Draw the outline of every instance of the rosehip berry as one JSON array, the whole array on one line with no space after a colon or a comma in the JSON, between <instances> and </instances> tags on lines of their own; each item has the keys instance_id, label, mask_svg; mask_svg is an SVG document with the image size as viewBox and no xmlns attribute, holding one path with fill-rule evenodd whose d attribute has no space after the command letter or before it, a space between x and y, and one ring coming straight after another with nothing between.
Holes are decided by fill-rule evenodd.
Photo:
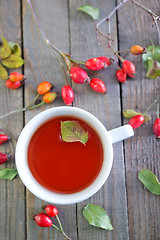
<instances>
[{"instance_id":1,"label":"rosehip berry","mask_svg":"<svg viewBox=\"0 0 160 240\"><path fill-rule=\"evenodd\" d=\"M43 227L51 227L52 225L52 220L44 213L40 213L36 215L35 214L34 219L35 221L38 226Z\"/></svg>"},{"instance_id":2,"label":"rosehip berry","mask_svg":"<svg viewBox=\"0 0 160 240\"><path fill-rule=\"evenodd\" d=\"M105 63L101 60L97 58L91 58L93 59L89 59L85 62L85 66L89 69L95 71L99 70L105 67Z\"/></svg>"},{"instance_id":3,"label":"rosehip berry","mask_svg":"<svg viewBox=\"0 0 160 240\"><path fill-rule=\"evenodd\" d=\"M105 63L105 67L110 66L111 65L111 61L108 57L102 56L101 57L97 57L97 59L99 59Z\"/></svg>"},{"instance_id":4,"label":"rosehip berry","mask_svg":"<svg viewBox=\"0 0 160 240\"><path fill-rule=\"evenodd\" d=\"M145 50L145 48L140 47L142 46L137 45L133 45L131 48L131 50L130 50L133 55L136 55L143 54Z\"/></svg>"},{"instance_id":5,"label":"rosehip berry","mask_svg":"<svg viewBox=\"0 0 160 240\"><path fill-rule=\"evenodd\" d=\"M38 85L37 90L38 94L41 95L42 95L50 91L52 87L52 84L47 81L43 81L45 82L42 82Z\"/></svg>"},{"instance_id":6,"label":"rosehip berry","mask_svg":"<svg viewBox=\"0 0 160 240\"><path fill-rule=\"evenodd\" d=\"M48 104L52 103L55 99L57 95L55 92L50 92L46 93L43 97L43 101Z\"/></svg>"},{"instance_id":7,"label":"rosehip berry","mask_svg":"<svg viewBox=\"0 0 160 240\"><path fill-rule=\"evenodd\" d=\"M132 117L129 122L129 123L132 127L133 129L136 128L140 127L144 122L144 116L142 115L137 115L133 117Z\"/></svg>"},{"instance_id":8,"label":"rosehip berry","mask_svg":"<svg viewBox=\"0 0 160 240\"><path fill-rule=\"evenodd\" d=\"M1 144L6 141L10 139L10 137L4 134L0 134L0 144Z\"/></svg>"},{"instance_id":9,"label":"rosehip berry","mask_svg":"<svg viewBox=\"0 0 160 240\"><path fill-rule=\"evenodd\" d=\"M48 216L52 217L56 217L54 216L58 215L58 210L55 206L51 205L47 205L45 208L45 210Z\"/></svg>"},{"instance_id":10,"label":"rosehip berry","mask_svg":"<svg viewBox=\"0 0 160 240\"><path fill-rule=\"evenodd\" d=\"M0 154L0 165L6 162L11 156L11 154L7 154L9 155L1 153Z\"/></svg>"},{"instance_id":11,"label":"rosehip berry","mask_svg":"<svg viewBox=\"0 0 160 240\"><path fill-rule=\"evenodd\" d=\"M100 79L96 78L92 78L90 84L90 86L94 91L102 93L106 93L106 88L104 82Z\"/></svg>"},{"instance_id":12,"label":"rosehip berry","mask_svg":"<svg viewBox=\"0 0 160 240\"><path fill-rule=\"evenodd\" d=\"M70 74L71 78L75 83L79 84L88 83L90 82L90 78L88 76L87 72L81 68L79 67L71 67L70 70Z\"/></svg>"},{"instance_id":13,"label":"rosehip berry","mask_svg":"<svg viewBox=\"0 0 160 240\"><path fill-rule=\"evenodd\" d=\"M13 72L9 75L9 79L13 82L20 81L25 79L25 76L22 74L17 72Z\"/></svg>"},{"instance_id":14,"label":"rosehip berry","mask_svg":"<svg viewBox=\"0 0 160 240\"><path fill-rule=\"evenodd\" d=\"M123 69L118 69L120 70L117 70L116 74L116 78L117 78L119 82L124 83L126 81L127 75L124 71Z\"/></svg>"},{"instance_id":15,"label":"rosehip berry","mask_svg":"<svg viewBox=\"0 0 160 240\"><path fill-rule=\"evenodd\" d=\"M5 86L10 89L17 89L23 85L21 81L13 82L9 79L5 82Z\"/></svg>"},{"instance_id":16,"label":"rosehip berry","mask_svg":"<svg viewBox=\"0 0 160 240\"><path fill-rule=\"evenodd\" d=\"M160 118L156 118L153 125L153 131L157 138L160 138Z\"/></svg>"},{"instance_id":17,"label":"rosehip berry","mask_svg":"<svg viewBox=\"0 0 160 240\"><path fill-rule=\"evenodd\" d=\"M61 93L61 95L63 100L66 105L71 105L74 99L74 93L72 89L69 85L64 85L66 86L63 86Z\"/></svg>"},{"instance_id":18,"label":"rosehip berry","mask_svg":"<svg viewBox=\"0 0 160 240\"><path fill-rule=\"evenodd\" d=\"M123 69L126 74L130 77L132 77L130 78L134 77L135 71L135 66L132 62L128 60L124 60L123 65Z\"/></svg>"}]
</instances>

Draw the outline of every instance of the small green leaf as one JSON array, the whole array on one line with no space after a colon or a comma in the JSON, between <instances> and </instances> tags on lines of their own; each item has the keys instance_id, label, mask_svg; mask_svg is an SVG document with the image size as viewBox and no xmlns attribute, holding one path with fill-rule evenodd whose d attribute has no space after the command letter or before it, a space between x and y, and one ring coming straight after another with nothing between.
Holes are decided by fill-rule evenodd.
<instances>
[{"instance_id":1,"label":"small green leaf","mask_svg":"<svg viewBox=\"0 0 160 240\"><path fill-rule=\"evenodd\" d=\"M8 78L8 74L5 68L0 64L0 79L7 79Z\"/></svg>"},{"instance_id":2,"label":"small green leaf","mask_svg":"<svg viewBox=\"0 0 160 240\"><path fill-rule=\"evenodd\" d=\"M150 58L148 58L148 70L146 76L146 77L152 79L156 79L159 75L160 77L160 63L155 61L156 60L154 60Z\"/></svg>"},{"instance_id":3,"label":"small green leaf","mask_svg":"<svg viewBox=\"0 0 160 240\"><path fill-rule=\"evenodd\" d=\"M85 133L85 131L77 121L64 121L62 122L61 120L61 131L62 139L66 142L74 142L79 141L85 145L85 144L88 140L88 135L86 131Z\"/></svg>"},{"instance_id":4,"label":"small green leaf","mask_svg":"<svg viewBox=\"0 0 160 240\"><path fill-rule=\"evenodd\" d=\"M145 115L144 116L144 123L149 122L151 120L151 116L147 114Z\"/></svg>"},{"instance_id":5,"label":"small green leaf","mask_svg":"<svg viewBox=\"0 0 160 240\"><path fill-rule=\"evenodd\" d=\"M8 43L10 48L12 52L12 54L14 54L18 56L21 56L21 49L19 45L12 42L10 42Z\"/></svg>"},{"instance_id":6,"label":"small green leaf","mask_svg":"<svg viewBox=\"0 0 160 240\"><path fill-rule=\"evenodd\" d=\"M93 204L88 204L84 207L83 211L83 215L85 218L89 223L91 225L102 228L106 230L113 230L113 227L112 227L110 219L108 215L105 210L101 207Z\"/></svg>"},{"instance_id":7,"label":"small green leaf","mask_svg":"<svg viewBox=\"0 0 160 240\"><path fill-rule=\"evenodd\" d=\"M160 195L160 183L157 178L155 174L153 174L150 170L146 169L144 169L140 171L138 175L139 180L140 180L151 193L158 195Z\"/></svg>"},{"instance_id":8,"label":"small green leaf","mask_svg":"<svg viewBox=\"0 0 160 240\"><path fill-rule=\"evenodd\" d=\"M88 5L83 5L79 7L78 6L77 10L81 11L89 15L95 20L97 20L99 17L99 9L97 8L92 7L94 6Z\"/></svg>"},{"instance_id":9,"label":"small green leaf","mask_svg":"<svg viewBox=\"0 0 160 240\"><path fill-rule=\"evenodd\" d=\"M14 177L15 179L15 177L18 173L16 169L12 169L4 168L5 169L0 169L0 179L12 180Z\"/></svg>"},{"instance_id":10,"label":"small green leaf","mask_svg":"<svg viewBox=\"0 0 160 240\"><path fill-rule=\"evenodd\" d=\"M3 42L3 44L1 48L1 59L4 59L10 56L11 54L11 50L9 46L8 41L3 37L1 37Z\"/></svg>"},{"instance_id":11,"label":"small green leaf","mask_svg":"<svg viewBox=\"0 0 160 240\"><path fill-rule=\"evenodd\" d=\"M17 68L23 65L24 64L24 60L19 56L15 55L11 55L11 56L7 58L2 60L2 64L5 66L9 68Z\"/></svg>"},{"instance_id":12,"label":"small green leaf","mask_svg":"<svg viewBox=\"0 0 160 240\"><path fill-rule=\"evenodd\" d=\"M142 113L140 112L136 112L135 110L131 109L127 109L122 112L125 118L131 119L133 117L140 114L142 115Z\"/></svg>"}]
</instances>

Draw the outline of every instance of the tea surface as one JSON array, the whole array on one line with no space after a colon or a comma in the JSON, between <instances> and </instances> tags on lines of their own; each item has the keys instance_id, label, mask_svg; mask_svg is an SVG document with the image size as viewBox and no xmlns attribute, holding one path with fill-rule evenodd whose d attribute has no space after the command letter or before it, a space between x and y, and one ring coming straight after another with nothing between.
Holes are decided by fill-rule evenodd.
<instances>
[{"instance_id":1,"label":"tea surface","mask_svg":"<svg viewBox=\"0 0 160 240\"><path fill-rule=\"evenodd\" d=\"M78 119L69 116L65 117L60 117L54 118L43 124L36 132L33 136L30 142L28 150L28 162L30 170L35 179L44 187L55 192L62 193L73 193L81 190L90 185L94 181L98 174L101 168L103 161L103 149L102 144L98 135L89 125L82 121ZM88 140L85 146L80 142L73 142L69 143L63 141L61 137L60 122L63 121L69 121L78 121L79 123L84 129L88 134Z\"/></svg>"}]
</instances>

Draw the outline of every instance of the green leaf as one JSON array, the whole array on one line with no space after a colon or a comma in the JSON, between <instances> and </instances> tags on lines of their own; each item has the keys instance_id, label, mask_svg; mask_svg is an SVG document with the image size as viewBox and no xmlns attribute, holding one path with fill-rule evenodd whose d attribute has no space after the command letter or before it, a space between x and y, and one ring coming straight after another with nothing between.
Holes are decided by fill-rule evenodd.
<instances>
[{"instance_id":1,"label":"green leaf","mask_svg":"<svg viewBox=\"0 0 160 240\"><path fill-rule=\"evenodd\" d=\"M83 211L83 215L85 218L89 223L91 225L102 228L106 230L113 230L113 227L112 227L110 219L108 215L105 210L101 207L93 204L88 204L84 207Z\"/></svg>"},{"instance_id":2,"label":"green leaf","mask_svg":"<svg viewBox=\"0 0 160 240\"><path fill-rule=\"evenodd\" d=\"M5 169L0 169L0 179L12 180L14 177L15 179L15 177L18 173L16 169L12 169L4 168Z\"/></svg>"},{"instance_id":3,"label":"green leaf","mask_svg":"<svg viewBox=\"0 0 160 240\"><path fill-rule=\"evenodd\" d=\"M75 142L79 141L85 145L85 144L88 140L88 135L86 131L85 133L85 131L77 121L64 121L62 122L61 120L61 131L62 139L66 142Z\"/></svg>"},{"instance_id":4,"label":"green leaf","mask_svg":"<svg viewBox=\"0 0 160 240\"><path fill-rule=\"evenodd\" d=\"M160 183L157 178L155 174L153 174L150 170L146 169L144 169L140 171L138 175L139 180L140 180L151 193L158 195L160 195Z\"/></svg>"},{"instance_id":5,"label":"green leaf","mask_svg":"<svg viewBox=\"0 0 160 240\"><path fill-rule=\"evenodd\" d=\"M95 20L97 20L99 17L99 9L97 8L92 7L94 6L88 5L83 5L79 7L78 6L77 10L81 11L89 15Z\"/></svg>"},{"instance_id":6,"label":"green leaf","mask_svg":"<svg viewBox=\"0 0 160 240\"><path fill-rule=\"evenodd\" d=\"M11 56L7 58L2 60L2 64L5 66L9 68L17 68L23 65L24 64L24 60L19 56L15 55L11 55Z\"/></svg>"},{"instance_id":7,"label":"green leaf","mask_svg":"<svg viewBox=\"0 0 160 240\"><path fill-rule=\"evenodd\" d=\"M146 76L146 77L152 79L156 79L159 75L160 77L160 63L155 61L156 60L154 60L150 58L148 58L148 70Z\"/></svg>"},{"instance_id":8,"label":"green leaf","mask_svg":"<svg viewBox=\"0 0 160 240\"><path fill-rule=\"evenodd\" d=\"M8 78L8 74L5 68L0 64L0 79L7 79Z\"/></svg>"},{"instance_id":9,"label":"green leaf","mask_svg":"<svg viewBox=\"0 0 160 240\"><path fill-rule=\"evenodd\" d=\"M1 37L3 42L3 44L1 48L1 59L4 59L10 56L11 54L11 50L9 46L8 41L3 37Z\"/></svg>"},{"instance_id":10,"label":"green leaf","mask_svg":"<svg viewBox=\"0 0 160 240\"><path fill-rule=\"evenodd\" d=\"M135 110L131 109L127 109L122 112L125 118L131 119L133 117L140 114L142 115L142 113L140 112L136 112Z\"/></svg>"},{"instance_id":11,"label":"green leaf","mask_svg":"<svg viewBox=\"0 0 160 240\"><path fill-rule=\"evenodd\" d=\"M21 49L19 45L12 42L10 42L8 43L10 48L12 52L12 54L14 54L18 56L21 56Z\"/></svg>"}]
</instances>

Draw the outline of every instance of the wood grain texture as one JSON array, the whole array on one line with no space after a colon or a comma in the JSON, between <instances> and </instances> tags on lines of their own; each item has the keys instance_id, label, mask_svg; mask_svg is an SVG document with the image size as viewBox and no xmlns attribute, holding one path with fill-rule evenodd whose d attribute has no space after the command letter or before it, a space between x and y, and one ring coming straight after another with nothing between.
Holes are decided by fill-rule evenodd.
<instances>
[{"instance_id":1,"label":"wood grain texture","mask_svg":"<svg viewBox=\"0 0 160 240\"><path fill-rule=\"evenodd\" d=\"M6 180L0 180L0 240L13 240L15 239L20 240L25 239L25 205L24 186L18 176L13 181ZM21 47L21 26L20 5L20 1L0 1L0 23L1 21L0 35L7 39L8 41L17 42ZM12 110L17 109L21 109L23 106L23 97L22 88L15 90L8 89L2 84L0 84L0 116ZM5 118L0 121L0 129L3 129L7 131L9 135L13 136L17 140L19 134L23 127L23 114L19 113ZM0 146L0 152L10 154L11 152L12 156L11 159L8 160L8 162L0 166L0 168L15 168L15 163L14 152L15 146L11 140ZM21 67L17 70L21 73ZM14 71L14 69L11 70Z\"/></svg>"},{"instance_id":2,"label":"wood grain texture","mask_svg":"<svg viewBox=\"0 0 160 240\"><path fill-rule=\"evenodd\" d=\"M24 16L23 21L24 43L24 48L26 64L25 65L25 73L29 81L26 83L25 90L25 106L35 97L36 93L37 84L45 80L51 82L55 86L55 90L61 91L61 89L64 84L64 76L61 68L54 54L45 43L36 25L26 4L23 5ZM45 33L50 41L57 47L65 52L69 52L69 41L68 18L68 6L67 1L54 1L48 0L46 1L32 1L33 7ZM31 240L36 239L40 240L53 239L63 239L63 236L58 231L53 228L39 228L32 219L34 215L42 211L42 206L47 204L34 196L27 190L27 240ZM76 239L76 205L68 206L58 206L56 205L59 211L59 215L65 232L74 239ZM64 105L60 95L52 105L45 105L39 108L29 112L26 112L25 117L25 124L34 116L40 112L48 108ZM54 224L57 224L56 219L54 219Z\"/></svg>"},{"instance_id":3,"label":"wood grain texture","mask_svg":"<svg viewBox=\"0 0 160 240\"><path fill-rule=\"evenodd\" d=\"M109 178L103 187L91 198L77 205L78 233L79 239L95 240L102 239L116 239L118 240L123 239L128 240L128 225L127 206L125 186L125 180L123 148L123 142L115 144L114 149L114 161L112 170ZM73 57L81 61L85 61L90 58L100 56L114 56L107 47L106 40L102 39L102 45L98 47L95 34L95 21L91 20L91 18L82 12L76 12L75 9L83 4L90 4L100 9L100 19L110 13L115 6L115 1L74 1L70 0L70 22L71 44L71 53ZM115 77L116 66L114 65L107 69L97 72L95 76L100 78L105 82L108 93L105 95L91 91L89 85L79 85L73 84L73 88L76 94L74 105L90 112L100 119L108 130L117 127L121 125L120 89ZM110 216L114 229L114 231L109 232L89 225L82 215L82 210L87 203L92 203L97 204L104 208ZM116 17L114 16L111 20L112 32L112 36L114 39L114 48L117 49ZM107 25L100 27L105 31Z\"/></svg>"},{"instance_id":4,"label":"wood grain texture","mask_svg":"<svg viewBox=\"0 0 160 240\"><path fill-rule=\"evenodd\" d=\"M153 195L148 191L145 188L138 179L138 172L142 169L146 168L154 172L160 178L159 166L160 150L160 143L153 134L152 129L153 122L156 117L156 105L149 112L152 116L152 121L135 130L135 136L129 140L125 142L125 152L126 178L128 202L129 224L129 233L130 239L140 240L138 239L149 240L153 239L156 240L160 239L160 226L159 222L160 214L160 200L158 196ZM150 43L150 39L152 39L155 45L158 44L157 34L155 28L152 28L152 21L151 17L141 10L130 3L126 3L123 8L119 11L118 16L119 26L118 24L119 36L119 45L121 50L130 48L131 45L138 44L144 46L148 46ZM143 67L141 56L134 57L130 54L126 54L125 57L132 60L135 64L137 73L135 78L126 82L122 87L122 91L123 109L131 108L140 111L144 112L145 110L154 100L160 93L160 86L159 79L151 80L145 78L146 71ZM152 1L138 1L159 15L160 13L159 9L160 5L159 1L156 0ZM124 119L124 123L128 121Z\"/></svg>"}]
</instances>

